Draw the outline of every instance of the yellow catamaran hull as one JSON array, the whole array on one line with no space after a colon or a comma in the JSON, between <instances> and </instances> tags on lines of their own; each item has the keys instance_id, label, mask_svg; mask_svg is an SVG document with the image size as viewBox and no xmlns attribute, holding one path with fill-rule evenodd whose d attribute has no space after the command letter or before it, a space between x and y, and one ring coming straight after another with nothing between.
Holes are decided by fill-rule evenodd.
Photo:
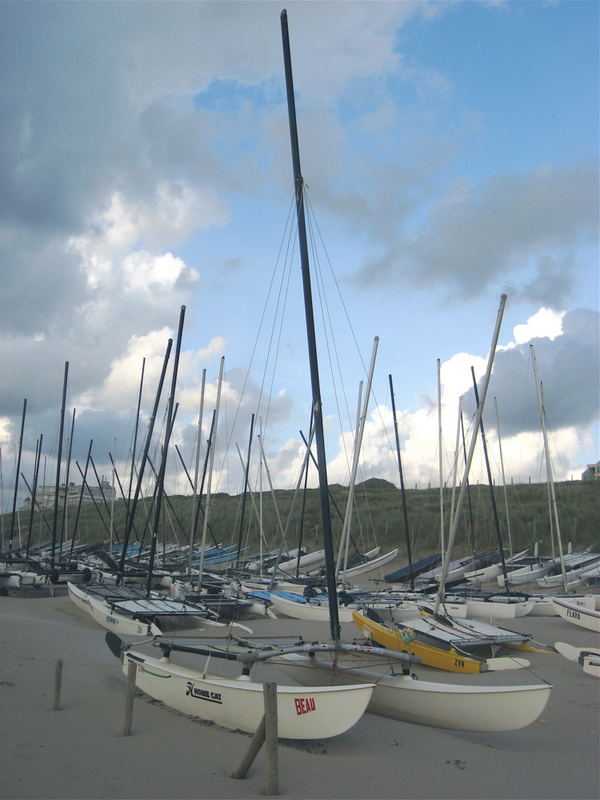
<instances>
[{"instance_id":1,"label":"yellow catamaran hull","mask_svg":"<svg viewBox=\"0 0 600 800\"><path fill-rule=\"evenodd\" d=\"M530 664L524 659L498 657L486 659L480 659L467 656L453 648L442 648L422 642L407 635L407 631L394 630L369 618L361 611L354 611L353 616L353 622L363 635L385 648L407 652L420 658L421 662L426 665L447 671L470 674L508 669L522 668Z\"/></svg>"}]
</instances>

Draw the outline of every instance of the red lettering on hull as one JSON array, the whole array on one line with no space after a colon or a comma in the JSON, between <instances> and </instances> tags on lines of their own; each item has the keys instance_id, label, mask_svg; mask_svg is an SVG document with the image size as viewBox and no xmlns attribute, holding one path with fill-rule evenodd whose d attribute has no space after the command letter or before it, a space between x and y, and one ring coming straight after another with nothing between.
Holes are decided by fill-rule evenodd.
<instances>
[{"instance_id":1,"label":"red lettering on hull","mask_svg":"<svg viewBox=\"0 0 600 800\"><path fill-rule=\"evenodd\" d=\"M316 710L316 703L313 697L307 698L294 698L294 702L297 715L302 715Z\"/></svg>"}]
</instances>

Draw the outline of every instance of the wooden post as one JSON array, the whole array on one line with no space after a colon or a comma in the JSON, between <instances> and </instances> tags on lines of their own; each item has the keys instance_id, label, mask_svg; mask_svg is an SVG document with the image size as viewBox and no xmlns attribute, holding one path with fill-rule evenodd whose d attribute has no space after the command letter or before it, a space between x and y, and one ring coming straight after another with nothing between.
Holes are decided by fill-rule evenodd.
<instances>
[{"instance_id":1,"label":"wooden post","mask_svg":"<svg viewBox=\"0 0 600 800\"><path fill-rule=\"evenodd\" d=\"M266 795L278 795L278 729L277 706L277 687L276 683L264 683L263 688L265 711L265 741L267 761L267 768Z\"/></svg>"},{"instance_id":2,"label":"wooden post","mask_svg":"<svg viewBox=\"0 0 600 800\"><path fill-rule=\"evenodd\" d=\"M61 702L62 675L63 665L62 659L57 659L55 667L54 690L54 699L53 710L60 710Z\"/></svg>"},{"instance_id":3,"label":"wooden post","mask_svg":"<svg viewBox=\"0 0 600 800\"><path fill-rule=\"evenodd\" d=\"M124 736L128 736L131 734L133 711L133 706L135 683L135 675L137 666L135 662L130 660L128 664L126 689L125 708L125 719L123 733Z\"/></svg>"},{"instance_id":4,"label":"wooden post","mask_svg":"<svg viewBox=\"0 0 600 800\"><path fill-rule=\"evenodd\" d=\"M250 743L250 745L238 769L233 772L231 777L237 779L242 779L246 777L248 771L265 740L265 716L263 715Z\"/></svg>"},{"instance_id":5,"label":"wooden post","mask_svg":"<svg viewBox=\"0 0 600 800\"><path fill-rule=\"evenodd\" d=\"M266 742L267 760L267 778L265 795L278 795L278 733L277 710L277 683L264 683L263 688L263 693L265 712L254 734L249 747L239 767L230 777L240 779L245 778L262 745Z\"/></svg>"}]
</instances>

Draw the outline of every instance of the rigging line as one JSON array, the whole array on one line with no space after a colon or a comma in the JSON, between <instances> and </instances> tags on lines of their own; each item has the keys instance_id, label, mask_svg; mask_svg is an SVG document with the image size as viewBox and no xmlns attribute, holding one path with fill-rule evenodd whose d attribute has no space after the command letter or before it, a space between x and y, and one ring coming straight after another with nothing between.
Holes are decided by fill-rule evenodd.
<instances>
[{"instance_id":1,"label":"rigging line","mask_svg":"<svg viewBox=\"0 0 600 800\"><path fill-rule=\"evenodd\" d=\"M330 364L330 369L338 416L341 421L340 405L336 389L338 382L335 375L339 378L339 385L344 389L343 372L337 346L337 340L334 333L334 327L328 301L323 271L321 267L321 261L313 230L314 215L308 214L308 231L310 235L311 252L316 274L323 327L325 332ZM346 393L344 390L345 411L347 418L347 424L354 429L353 414L350 409ZM336 358L332 359L329 350L330 344ZM348 468L350 460L346 453ZM335 364L335 373L332 364L332 360Z\"/></svg>"},{"instance_id":2,"label":"rigging line","mask_svg":"<svg viewBox=\"0 0 600 800\"><path fill-rule=\"evenodd\" d=\"M290 231L296 230L292 224L294 208L293 201L288 212L288 217L279 247L276 263L271 275L271 279L249 363L245 376L231 427L226 426L227 433L226 444L221 462L221 472L228 457L235 433L235 429L257 351L261 332L266 327L267 311L272 305L272 299L277 286L275 306L268 341L267 354L260 384L257 405L255 413L259 415L265 392L265 385L272 353L274 348L273 344L278 322L280 330L278 342L281 340L281 330L283 326L284 312L287 302L291 272L290 243ZM266 420L269 416L271 397L267 394ZM276 364L275 360L271 382L271 391L275 380ZM279 353L279 343L274 352ZM280 280L275 281L280 273Z\"/></svg>"},{"instance_id":3,"label":"rigging line","mask_svg":"<svg viewBox=\"0 0 600 800\"><path fill-rule=\"evenodd\" d=\"M349 475L351 460L347 444L347 438L343 429L341 406L338 390L338 385L343 391L343 396L349 428L353 430L352 416L350 412L339 358L330 314L324 284L323 273L320 267L320 258L315 246L315 239L312 233L312 227L313 215L307 214L307 229L310 239L312 262L315 271L316 285L324 337L325 346L331 379L331 387L335 401L337 418L340 425L340 433L347 471ZM333 350L335 358L331 355Z\"/></svg>"},{"instance_id":4,"label":"rigging line","mask_svg":"<svg viewBox=\"0 0 600 800\"><path fill-rule=\"evenodd\" d=\"M297 235L294 228L290 228L291 236L288 235L286 253L281 278L280 288L272 326L267 358L260 389L260 395L257 415L260 411L260 406L264 392L264 388L267 378L268 364L272 363L269 389L266 394L265 428L268 426L273 389L281 347L281 343L284 326L285 311L287 307L292 275L292 253L294 249ZM278 314L279 318L278 331L274 350L275 356L271 362L271 358Z\"/></svg>"},{"instance_id":5,"label":"rigging line","mask_svg":"<svg viewBox=\"0 0 600 800\"><path fill-rule=\"evenodd\" d=\"M293 197L292 199L277 258L277 265L281 265L281 277L271 325L271 331L261 379L256 413L257 417L261 415L261 410L269 366L271 362L271 355L278 316L281 315L280 328L283 328L284 310L287 305L288 287L284 294L283 289L286 274L288 274L288 286L291 277L292 265L291 253L294 248L291 242L295 240L295 228L293 224L294 202ZM266 407L264 419L267 425L271 409L271 396L267 393ZM274 382L275 365L271 382L271 388ZM282 293L286 298L282 310ZM282 256L283 244L285 243L285 251Z\"/></svg>"},{"instance_id":6,"label":"rigging line","mask_svg":"<svg viewBox=\"0 0 600 800\"><path fill-rule=\"evenodd\" d=\"M315 215L313 210L305 187L306 204L309 212L308 216L309 228L311 235L311 244L314 254L313 258L320 264L319 260L316 254L315 236L313 230L317 233L323 251L347 321L364 374L367 375L367 368L354 331L336 276ZM371 386L370 396L371 394L375 407L387 439L389 450L393 454L394 450L391 435L387 428L375 392ZM342 440L347 467L349 472L350 458L346 442L347 438L341 430ZM344 394L345 405L350 427L352 428L351 417L346 394ZM341 415L339 411L339 403L335 389L336 384L334 380L334 392L338 409L338 417L341 421ZM338 373L341 379L342 373L336 351L336 362L338 366ZM344 382L340 380L340 384L342 387ZM336 338L332 337L334 342Z\"/></svg>"},{"instance_id":7,"label":"rigging line","mask_svg":"<svg viewBox=\"0 0 600 800\"><path fill-rule=\"evenodd\" d=\"M289 239L289 231L292 227L295 211L294 200L293 197L288 210L288 215L280 241L278 252L272 272L264 304L262 310L259 323L251 353L250 358L239 395L239 399L234 420L234 426L237 419L250 377L252 366L254 362L258 348L260 336L265 324L267 317L267 312L271 305L271 299L276 285L276 279L279 272L284 246ZM260 387L257 415L259 410L263 391L264 381L264 377ZM279 286L278 299L276 305L276 314L279 307L279 299L281 295L281 280ZM228 441L229 448L233 434L232 432ZM289 242L286 247L289 252Z\"/></svg>"},{"instance_id":8,"label":"rigging line","mask_svg":"<svg viewBox=\"0 0 600 800\"><path fill-rule=\"evenodd\" d=\"M325 255L330 272L340 300L341 306L344 312L358 354L365 374L366 375L368 370L358 343L356 337L344 299L338 282L325 244L318 223L316 216L313 211L307 191L305 191L305 199L311 221L314 221L314 226Z\"/></svg>"},{"instance_id":9,"label":"rigging line","mask_svg":"<svg viewBox=\"0 0 600 800\"><path fill-rule=\"evenodd\" d=\"M334 328L327 298L319 254L316 249L312 226L313 216L308 214L308 230L310 237L313 264L315 265L316 281L323 325L325 333L325 340L338 418L340 425L340 433L348 475L351 471L348 438L343 429L342 416L340 409L340 402L337 388L338 384L343 389L342 394L348 417L348 424L353 432L354 427L351 421L347 395L344 384L342 370L334 332ZM363 544L366 543L363 527L358 508L356 506L353 511L356 517ZM374 530L373 517L368 498L366 498L367 511L372 533ZM363 487L363 493L366 497L366 487ZM336 372L340 380L334 379ZM364 406L368 405L367 398Z\"/></svg>"},{"instance_id":10,"label":"rigging line","mask_svg":"<svg viewBox=\"0 0 600 800\"><path fill-rule=\"evenodd\" d=\"M368 372L367 367L357 340L343 296L333 268L329 254L322 235L305 186L305 195L306 203L309 213L308 215L311 234L313 229L313 223L323 250L330 273L349 327L362 368L364 375ZM394 448L391 436L385 424L385 421L381 412L381 406L377 399L374 389L372 388L370 393L388 442L390 452L394 454ZM349 457L345 445L345 436L343 438L345 453L347 464L349 464ZM346 401L346 410L348 415L348 419L351 420L351 415Z\"/></svg>"}]
</instances>

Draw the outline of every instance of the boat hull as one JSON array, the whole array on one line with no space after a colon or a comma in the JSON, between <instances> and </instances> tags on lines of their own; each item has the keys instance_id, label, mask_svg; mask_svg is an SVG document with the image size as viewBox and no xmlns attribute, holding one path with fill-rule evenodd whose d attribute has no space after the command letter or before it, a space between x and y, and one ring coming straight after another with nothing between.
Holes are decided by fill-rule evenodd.
<instances>
[{"instance_id":1,"label":"boat hull","mask_svg":"<svg viewBox=\"0 0 600 800\"><path fill-rule=\"evenodd\" d=\"M562 642L556 642L554 646L559 653L569 660L579 663L582 667L583 671L595 677L600 677L600 649L593 647L581 647L575 646Z\"/></svg>"},{"instance_id":2,"label":"boat hull","mask_svg":"<svg viewBox=\"0 0 600 800\"><path fill-rule=\"evenodd\" d=\"M299 602L282 596L274 592L271 595L271 601L276 612L283 614L291 618L308 621L317 621L328 622L330 618L329 605L328 601L312 600L303 602L301 597ZM340 622L352 622L352 612L349 608L339 607L338 616Z\"/></svg>"},{"instance_id":3,"label":"boat hull","mask_svg":"<svg viewBox=\"0 0 600 800\"><path fill-rule=\"evenodd\" d=\"M559 616L580 627L600 633L600 595L588 595L577 599L569 600L554 597L554 606Z\"/></svg>"},{"instance_id":4,"label":"boat hull","mask_svg":"<svg viewBox=\"0 0 600 800\"><path fill-rule=\"evenodd\" d=\"M490 600L467 598L468 599L455 601L451 600L444 600L442 606L445 612L453 617L466 619L472 617L487 620L503 620L519 618L528 614L533 610L534 600L520 601L509 599ZM434 603L422 603L422 607L433 607Z\"/></svg>"},{"instance_id":5,"label":"boat hull","mask_svg":"<svg viewBox=\"0 0 600 800\"><path fill-rule=\"evenodd\" d=\"M586 655L582 657L582 661L581 661L583 670L585 673L597 678L600 678L600 656Z\"/></svg>"},{"instance_id":6,"label":"boat hull","mask_svg":"<svg viewBox=\"0 0 600 800\"><path fill-rule=\"evenodd\" d=\"M548 684L517 686L470 686L418 680L408 675L385 675L360 669L334 669L331 662L291 653L283 658L282 670L289 676L306 684L310 680L322 682L329 680L334 685L363 680L372 680L375 686L367 711L398 720L447 729L480 732L496 732L516 730L528 726L538 718L547 704L552 687Z\"/></svg>"},{"instance_id":7,"label":"boat hull","mask_svg":"<svg viewBox=\"0 0 600 800\"><path fill-rule=\"evenodd\" d=\"M149 623L124 616L116 612L104 601L90 596L69 581L68 588L69 597L74 604L82 610L87 612L101 627L121 635L146 636L161 635L161 630L153 623Z\"/></svg>"},{"instance_id":8,"label":"boat hull","mask_svg":"<svg viewBox=\"0 0 600 800\"><path fill-rule=\"evenodd\" d=\"M264 698L263 685L243 676L237 679L223 678L173 664L168 658L157 659L132 651L124 651L123 669L127 673L129 661L136 663L136 686L149 696L182 713L200 718L230 729L252 732L256 730L264 714ZM373 691L373 683L363 683L351 686L321 687L277 686L278 737L293 739L322 739L340 735L356 724L366 709Z\"/></svg>"},{"instance_id":9,"label":"boat hull","mask_svg":"<svg viewBox=\"0 0 600 800\"><path fill-rule=\"evenodd\" d=\"M366 636L381 646L389 649L402 651L418 657L423 664L447 671L468 674L474 674L487 671L494 671L523 668L530 665L527 660L513 657L496 657L484 659L470 657L451 646L447 648L439 647L425 643L407 635L407 631L394 630L369 618L364 613L354 611L353 616L353 621L356 627Z\"/></svg>"}]
</instances>

